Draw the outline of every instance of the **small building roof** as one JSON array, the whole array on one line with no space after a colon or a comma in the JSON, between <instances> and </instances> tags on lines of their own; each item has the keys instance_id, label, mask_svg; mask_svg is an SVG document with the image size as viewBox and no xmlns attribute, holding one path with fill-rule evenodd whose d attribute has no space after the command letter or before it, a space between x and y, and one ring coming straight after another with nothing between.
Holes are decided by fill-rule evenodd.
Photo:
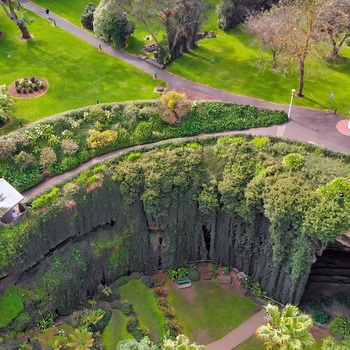
<instances>
[{"instance_id":1,"label":"small building roof","mask_svg":"<svg viewBox=\"0 0 350 350\"><path fill-rule=\"evenodd\" d=\"M20 193L4 179L0 177L0 216L1 216L12 208L22 200L24 199L24 196Z\"/></svg>"}]
</instances>

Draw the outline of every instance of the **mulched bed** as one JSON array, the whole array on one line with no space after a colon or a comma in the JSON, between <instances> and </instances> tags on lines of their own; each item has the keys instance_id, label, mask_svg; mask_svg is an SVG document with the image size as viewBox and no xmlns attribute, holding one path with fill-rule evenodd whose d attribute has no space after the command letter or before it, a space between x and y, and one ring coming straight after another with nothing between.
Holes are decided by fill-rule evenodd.
<instances>
[{"instance_id":1,"label":"mulched bed","mask_svg":"<svg viewBox=\"0 0 350 350\"><path fill-rule=\"evenodd\" d=\"M28 91L26 94L22 93L18 93L16 90L15 82L14 82L9 86L8 90L10 95L15 98L23 98L25 99L38 97L44 94L45 94L48 89L49 86L47 81L45 79L41 78L35 78L39 80L44 83L44 88L40 89L37 91L33 91L32 93L28 93ZM30 78L31 77L27 78L30 79Z\"/></svg>"}]
</instances>

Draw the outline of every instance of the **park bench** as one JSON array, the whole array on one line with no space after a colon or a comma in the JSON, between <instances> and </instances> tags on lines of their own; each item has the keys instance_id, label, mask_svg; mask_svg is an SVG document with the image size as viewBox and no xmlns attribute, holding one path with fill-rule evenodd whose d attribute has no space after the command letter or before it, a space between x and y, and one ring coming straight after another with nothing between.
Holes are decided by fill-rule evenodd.
<instances>
[{"instance_id":1,"label":"park bench","mask_svg":"<svg viewBox=\"0 0 350 350\"><path fill-rule=\"evenodd\" d=\"M188 284L186 283L191 283L190 279L188 278L190 277L182 277L177 279L177 284L179 285Z\"/></svg>"},{"instance_id":2,"label":"park bench","mask_svg":"<svg viewBox=\"0 0 350 350\"><path fill-rule=\"evenodd\" d=\"M155 51L156 47L156 44L154 43L149 43L151 44L147 44L144 46L144 50L148 52L152 52Z\"/></svg>"}]
</instances>

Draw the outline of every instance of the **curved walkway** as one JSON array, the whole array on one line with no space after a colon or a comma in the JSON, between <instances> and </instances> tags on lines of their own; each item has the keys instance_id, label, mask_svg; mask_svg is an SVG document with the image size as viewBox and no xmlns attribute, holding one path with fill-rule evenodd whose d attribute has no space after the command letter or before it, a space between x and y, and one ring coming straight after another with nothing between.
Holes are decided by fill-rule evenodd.
<instances>
[{"instance_id":1,"label":"curved walkway","mask_svg":"<svg viewBox=\"0 0 350 350\"><path fill-rule=\"evenodd\" d=\"M72 24L54 13L50 13L51 20L56 23L57 26L89 43L97 48L101 46L102 50L115 57L135 66L136 67L153 76L157 71L157 77L166 82L171 90L187 89L199 93L211 96L216 99L236 103L253 105L259 107L270 109L274 109L287 111L289 105L277 104L245 96L235 94L222 90L190 81L174 75L164 70L160 70L141 60L120 50L114 48L100 40L86 31ZM331 112L319 111L301 107L293 107L292 114L292 118L283 128L279 128L276 136L284 137L306 142L312 143L342 152L350 153L350 145L349 140L346 135L339 133L336 128L336 124L341 120L346 118L334 114ZM27 0L21 0L21 5L25 8L43 17L46 17L45 9Z\"/></svg>"}]
</instances>

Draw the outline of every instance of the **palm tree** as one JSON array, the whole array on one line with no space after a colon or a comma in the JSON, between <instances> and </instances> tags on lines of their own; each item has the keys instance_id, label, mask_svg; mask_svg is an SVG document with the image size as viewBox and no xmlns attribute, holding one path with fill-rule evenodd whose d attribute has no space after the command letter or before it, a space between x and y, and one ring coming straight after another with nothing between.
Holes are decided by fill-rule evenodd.
<instances>
[{"instance_id":1,"label":"palm tree","mask_svg":"<svg viewBox=\"0 0 350 350\"><path fill-rule=\"evenodd\" d=\"M94 340L92 336L92 332L89 332L88 329L84 328L85 329L75 329L74 333L70 334L71 342L67 344L68 347L77 350L90 350L93 344Z\"/></svg>"},{"instance_id":2,"label":"palm tree","mask_svg":"<svg viewBox=\"0 0 350 350\"><path fill-rule=\"evenodd\" d=\"M162 350L174 350L178 349L185 350L206 350L205 346L194 343L191 344L187 336L181 334L177 336L175 340L167 339L165 339L163 344L162 346Z\"/></svg>"},{"instance_id":3,"label":"palm tree","mask_svg":"<svg viewBox=\"0 0 350 350\"><path fill-rule=\"evenodd\" d=\"M314 325L311 316L303 313L295 306L288 303L281 312L278 307L269 303L265 308L269 322L265 325L259 327L256 332L257 337L264 341L267 350L299 350L312 348L315 342L315 340L309 332L310 328Z\"/></svg>"}]
</instances>

